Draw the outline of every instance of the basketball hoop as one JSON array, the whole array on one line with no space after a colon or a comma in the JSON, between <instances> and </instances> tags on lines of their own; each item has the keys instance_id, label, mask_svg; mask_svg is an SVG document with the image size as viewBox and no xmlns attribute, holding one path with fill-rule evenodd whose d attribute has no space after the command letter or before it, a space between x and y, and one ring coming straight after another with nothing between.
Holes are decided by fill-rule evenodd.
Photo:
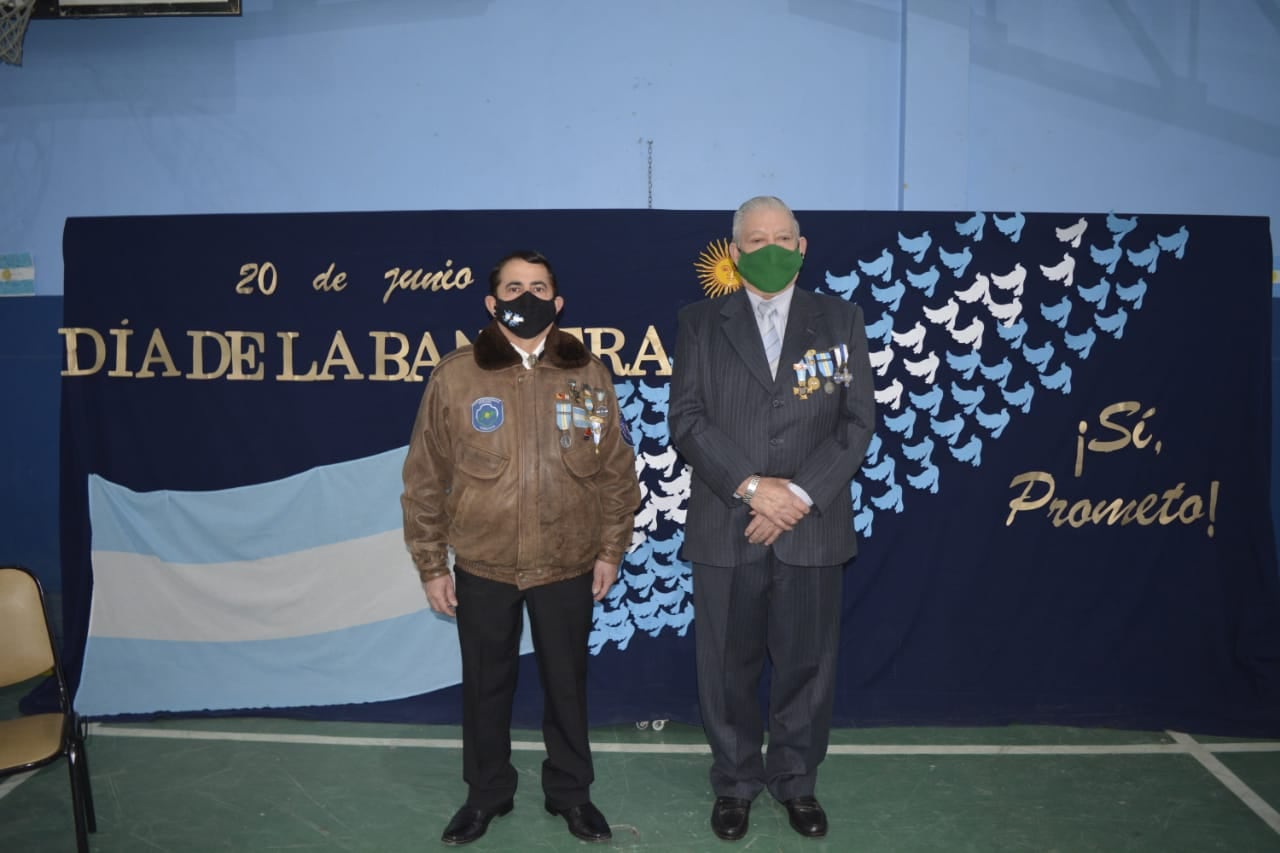
<instances>
[{"instance_id":1,"label":"basketball hoop","mask_svg":"<svg viewBox=\"0 0 1280 853\"><path fill-rule=\"evenodd\" d=\"M23 42L35 0L0 0L0 61L14 65L21 65Z\"/></svg>"}]
</instances>

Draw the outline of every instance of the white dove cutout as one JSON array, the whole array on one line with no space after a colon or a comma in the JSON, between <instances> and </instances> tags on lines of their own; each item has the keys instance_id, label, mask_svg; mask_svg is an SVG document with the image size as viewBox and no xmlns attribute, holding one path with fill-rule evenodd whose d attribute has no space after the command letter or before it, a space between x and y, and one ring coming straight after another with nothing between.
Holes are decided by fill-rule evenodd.
<instances>
[{"instance_id":1,"label":"white dove cutout","mask_svg":"<svg viewBox=\"0 0 1280 853\"><path fill-rule=\"evenodd\" d=\"M982 336L986 326L979 317L975 317L966 327L959 329L952 327L950 331L953 338L959 343L972 346L976 350L981 349L982 343Z\"/></svg>"},{"instance_id":2,"label":"white dove cutout","mask_svg":"<svg viewBox=\"0 0 1280 853\"><path fill-rule=\"evenodd\" d=\"M928 320L937 325L945 326L948 330L952 328L959 311L959 305L954 298L950 298L944 305L937 308L924 307L923 312Z\"/></svg>"},{"instance_id":3,"label":"white dove cutout","mask_svg":"<svg viewBox=\"0 0 1280 853\"><path fill-rule=\"evenodd\" d=\"M910 375L923 378L926 383L930 384L934 382L937 370L940 364L940 360L935 351L930 351L926 357L919 361L911 361L903 358L903 365Z\"/></svg>"},{"instance_id":4,"label":"white dove cutout","mask_svg":"<svg viewBox=\"0 0 1280 853\"><path fill-rule=\"evenodd\" d=\"M990 298L984 299L984 303L994 319L1004 326L1010 326L1020 315L1022 311L1022 304L1019 298L1015 297L1010 303L1000 303Z\"/></svg>"},{"instance_id":5,"label":"white dove cutout","mask_svg":"<svg viewBox=\"0 0 1280 853\"><path fill-rule=\"evenodd\" d=\"M1088 223L1085 217L1080 217L1074 224L1065 228L1055 228L1055 233L1059 241L1064 242L1069 242L1073 248L1080 248L1083 235L1087 229Z\"/></svg>"},{"instance_id":6,"label":"white dove cutout","mask_svg":"<svg viewBox=\"0 0 1280 853\"><path fill-rule=\"evenodd\" d=\"M895 344L905 349L910 349L918 355L922 352L926 330L922 322L917 321L911 329L904 333L891 332L892 338Z\"/></svg>"},{"instance_id":7,"label":"white dove cutout","mask_svg":"<svg viewBox=\"0 0 1280 853\"><path fill-rule=\"evenodd\" d=\"M1012 291L1014 296L1019 297L1023 295L1026 269L1019 261L1010 273L1003 275L992 273L990 277L992 283L996 288L1006 291Z\"/></svg>"},{"instance_id":8,"label":"white dove cutout","mask_svg":"<svg viewBox=\"0 0 1280 853\"><path fill-rule=\"evenodd\" d=\"M901 408L901 402L903 390L903 386L900 380L896 378L884 389L877 389L874 394L875 400L878 404L886 405L895 410Z\"/></svg>"},{"instance_id":9,"label":"white dove cutout","mask_svg":"<svg viewBox=\"0 0 1280 853\"><path fill-rule=\"evenodd\" d=\"M978 274L973 284L969 287L962 291L958 291L954 294L956 298L965 303L973 303L986 298L990 287L990 279L984 274Z\"/></svg>"},{"instance_id":10,"label":"white dove cutout","mask_svg":"<svg viewBox=\"0 0 1280 853\"><path fill-rule=\"evenodd\" d=\"M1073 285L1073 276L1075 265L1075 260L1069 253L1064 253L1062 262L1052 266L1040 266L1042 274L1051 281L1062 281L1064 285L1069 287Z\"/></svg>"},{"instance_id":11,"label":"white dove cutout","mask_svg":"<svg viewBox=\"0 0 1280 853\"><path fill-rule=\"evenodd\" d=\"M869 352L869 361L874 371L881 376L885 375L894 358L894 352L892 346L890 346L878 351Z\"/></svg>"}]
</instances>

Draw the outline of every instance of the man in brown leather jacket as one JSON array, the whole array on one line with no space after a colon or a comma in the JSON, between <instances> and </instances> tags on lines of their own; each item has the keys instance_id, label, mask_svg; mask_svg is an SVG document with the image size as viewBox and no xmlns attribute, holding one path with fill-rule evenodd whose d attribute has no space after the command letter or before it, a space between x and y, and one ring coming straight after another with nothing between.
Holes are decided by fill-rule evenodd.
<instances>
[{"instance_id":1,"label":"man in brown leather jacket","mask_svg":"<svg viewBox=\"0 0 1280 853\"><path fill-rule=\"evenodd\" d=\"M572 834L590 842L610 839L609 823L590 801L589 787L594 778L587 730L586 669L593 608L616 580L620 562L631 541L634 514L640 499L633 452L625 440L610 371L577 340L553 324L563 305L550 264L537 252L515 252L503 258L491 272L486 307L494 321L479 333L473 346L459 348L436 365L420 404L403 471L404 534L432 610L456 617L462 658L464 780L469 794L441 837L446 844L464 844L483 836L491 819L511 811L518 777L510 761L510 716L517 678L523 607L527 606L544 697L543 735L547 753L541 772L546 811L564 817ZM456 557L451 574L447 556L451 546Z\"/></svg>"}]
</instances>

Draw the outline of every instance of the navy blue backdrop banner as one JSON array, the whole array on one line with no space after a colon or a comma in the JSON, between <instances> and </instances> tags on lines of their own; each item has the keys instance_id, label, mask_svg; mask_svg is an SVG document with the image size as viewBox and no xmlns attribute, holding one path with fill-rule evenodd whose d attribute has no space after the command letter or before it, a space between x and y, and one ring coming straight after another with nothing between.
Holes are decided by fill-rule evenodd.
<instances>
[{"instance_id":1,"label":"navy blue backdrop banner","mask_svg":"<svg viewBox=\"0 0 1280 853\"><path fill-rule=\"evenodd\" d=\"M90 717L244 712L446 723L459 720L459 664L453 623L430 613L401 539L398 477L417 404L434 363L484 326L488 269L508 249L534 247L552 259L566 304L560 321L608 364L635 447L644 498L620 581L596 610L591 641L591 718L596 724L655 719L698 720L692 645L697 627L689 567L679 554L690 471L669 445L666 412L676 313L684 304L739 287L727 254L729 211L568 210L411 212L79 218L66 222L61 494L65 637L80 711ZM848 566L835 719L840 725L1052 723L1280 735L1280 595L1269 501L1271 243L1265 218L1088 213L799 211L809 248L799 285L857 302L864 310L876 380L877 433L852 490L862 553ZM541 714L536 671L524 656L515 722L536 727Z\"/></svg>"}]
</instances>

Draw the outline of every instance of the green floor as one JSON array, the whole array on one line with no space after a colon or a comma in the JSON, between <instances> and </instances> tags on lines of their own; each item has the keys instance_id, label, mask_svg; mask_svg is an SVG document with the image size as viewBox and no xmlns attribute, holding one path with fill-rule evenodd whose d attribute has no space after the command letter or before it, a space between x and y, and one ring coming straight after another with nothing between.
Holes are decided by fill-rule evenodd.
<instances>
[{"instance_id":1,"label":"green floor","mask_svg":"<svg viewBox=\"0 0 1280 853\"><path fill-rule=\"evenodd\" d=\"M831 833L821 841L802 839L789 829L783 809L764 796L756 801L747 838L735 844L717 841L709 830L708 758L700 730L671 723L659 731L626 726L593 730L597 776L592 796L613 825L611 848L644 851L945 851L1062 853L1280 851L1280 743L1176 736L1170 733L1023 727L984 729L866 729L837 731L817 791L830 816ZM443 848L438 835L463 796L456 728L310 722L241 718L94 726L88 745L99 829L92 839L92 850L128 853L147 851L405 851ZM75 850L65 762L17 781L0 781L0 852L9 853ZM587 846L568 835L563 822L544 813L538 783L541 749L536 732L519 732L515 759L522 785L514 813L495 821L473 850L532 851L580 850Z\"/></svg>"}]
</instances>

